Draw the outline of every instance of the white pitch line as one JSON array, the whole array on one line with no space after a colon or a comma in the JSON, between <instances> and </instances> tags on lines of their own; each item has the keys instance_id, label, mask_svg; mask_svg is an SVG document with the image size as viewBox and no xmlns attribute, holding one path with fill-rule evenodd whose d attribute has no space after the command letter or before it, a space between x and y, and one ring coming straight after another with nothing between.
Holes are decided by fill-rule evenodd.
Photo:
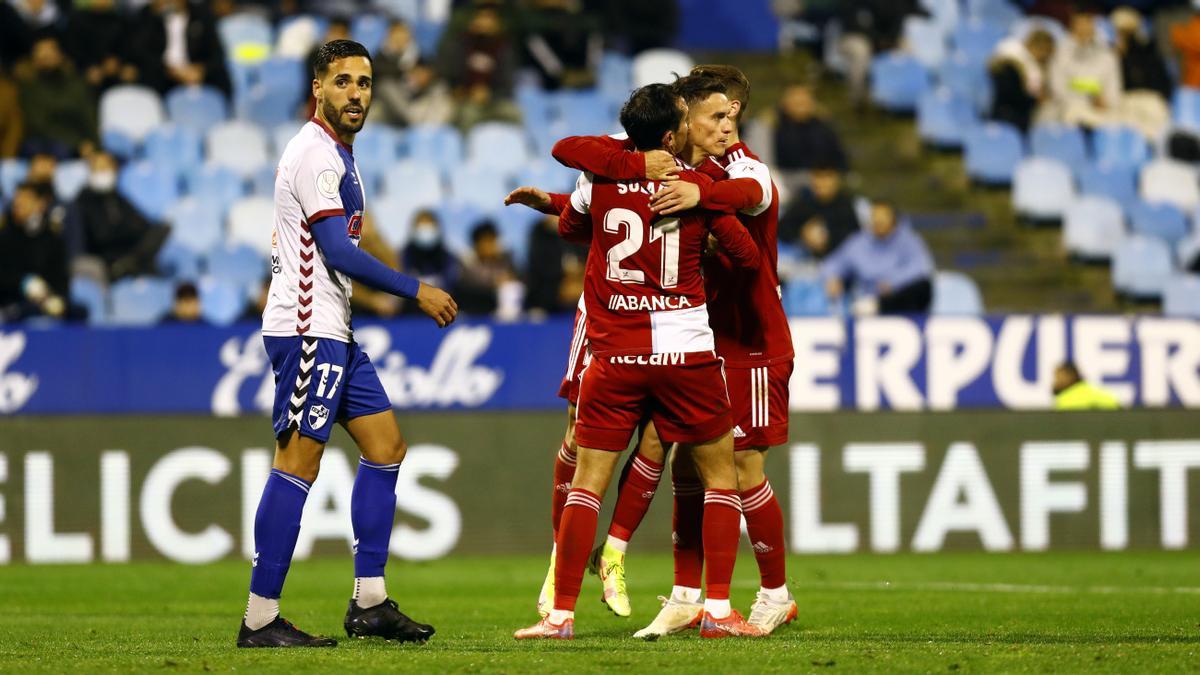
<instances>
[{"instance_id":1,"label":"white pitch line","mask_svg":"<svg viewBox=\"0 0 1200 675\"><path fill-rule=\"evenodd\" d=\"M876 591L889 591L893 590L912 591L969 592L1047 594L1147 594L1162 595L1181 594L1200 595L1200 587L1125 586L1068 586L996 583L940 582L892 582L884 581L874 582L856 581L842 582L789 583L793 588L810 590L837 589ZM757 584L737 583L739 587L757 587Z\"/></svg>"}]
</instances>

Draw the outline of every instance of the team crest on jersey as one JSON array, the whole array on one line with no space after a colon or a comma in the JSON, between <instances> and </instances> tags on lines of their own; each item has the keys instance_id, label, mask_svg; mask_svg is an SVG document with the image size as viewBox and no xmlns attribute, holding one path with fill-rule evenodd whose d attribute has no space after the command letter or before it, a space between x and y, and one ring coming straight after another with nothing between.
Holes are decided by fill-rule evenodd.
<instances>
[{"instance_id":1,"label":"team crest on jersey","mask_svg":"<svg viewBox=\"0 0 1200 675\"><path fill-rule=\"evenodd\" d=\"M336 171L332 169L327 169L319 174L316 179L316 186L319 192L329 198L334 198L338 196L340 182Z\"/></svg>"},{"instance_id":2,"label":"team crest on jersey","mask_svg":"<svg viewBox=\"0 0 1200 675\"><path fill-rule=\"evenodd\" d=\"M361 211L357 211L349 218L347 231L349 236L356 237L360 237L362 228L363 219Z\"/></svg>"},{"instance_id":3,"label":"team crest on jersey","mask_svg":"<svg viewBox=\"0 0 1200 675\"><path fill-rule=\"evenodd\" d=\"M315 431L323 427L327 421L329 416L329 411L325 406L317 404L310 407L308 413L308 422L311 429Z\"/></svg>"}]
</instances>

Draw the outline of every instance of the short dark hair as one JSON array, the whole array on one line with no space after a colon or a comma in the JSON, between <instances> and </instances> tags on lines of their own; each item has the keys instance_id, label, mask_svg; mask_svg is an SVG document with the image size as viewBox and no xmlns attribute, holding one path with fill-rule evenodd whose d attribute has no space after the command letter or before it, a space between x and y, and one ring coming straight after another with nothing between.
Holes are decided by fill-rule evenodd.
<instances>
[{"instance_id":1,"label":"short dark hair","mask_svg":"<svg viewBox=\"0 0 1200 675\"><path fill-rule=\"evenodd\" d=\"M477 223L473 228L471 232L471 239L472 245L478 244L480 240L487 236L499 237L499 233L495 224L488 218Z\"/></svg>"},{"instance_id":2,"label":"short dark hair","mask_svg":"<svg viewBox=\"0 0 1200 675\"><path fill-rule=\"evenodd\" d=\"M17 186L16 191L28 191L33 193L39 200L48 201L52 201L55 195L51 184L24 181Z\"/></svg>"},{"instance_id":3,"label":"short dark hair","mask_svg":"<svg viewBox=\"0 0 1200 675\"><path fill-rule=\"evenodd\" d=\"M696 74L691 74L678 78L672 86L677 96L681 97L689 107L705 100L713 94L727 94L727 88L723 81L714 77Z\"/></svg>"},{"instance_id":4,"label":"short dark hair","mask_svg":"<svg viewBox=\"0 0 1200 675\"><path fill-rule=\"evenodd\" d=\"M318 50L314 64L314 76L320 78L326 74L331 63L344 58L357 56L364 57L370 62L372 61L369 51L360 43L350 40L333 40L321 46Z\"/></svg>"},{"instance_id":5,"label":"short dark hair","mask_svg":"<svg viewBox=\"0 0 1200 675\"><path fill-rule=\"evenodd\" d=\"M683 112L678 104L679 96L672 85L662 84L650 84L635 90L620 110L620 123L638 150L652 150L662 147L664 134L677 129L683 117Z\"/></svg>"},{"instance_id":6,"label":"short dark hair","mask_svg":"<svg viewBox=\"0 0 1200 675\"><path fill-rule=\"evenodd\" d=\"M189 281L184 281L177 286L174 293L174 300L193 299L199 297L198 290L195 284Z\"/></svg>"},{"instance_id":7,"label":"short dark hair","mask_svg":"<svg viewBox=\"0 0 1200 675\"><path fill-rule=\"evenodd\" d=\"M750 84L745 74L737 67L725 64L708 64L695 66L690 74L714 78L720 80L726 87L725 94L732 100L738 100L741 104L741 111L739 115L739 119L743 117L749 103L750 95Z\"/></svg>"}]
</instances>

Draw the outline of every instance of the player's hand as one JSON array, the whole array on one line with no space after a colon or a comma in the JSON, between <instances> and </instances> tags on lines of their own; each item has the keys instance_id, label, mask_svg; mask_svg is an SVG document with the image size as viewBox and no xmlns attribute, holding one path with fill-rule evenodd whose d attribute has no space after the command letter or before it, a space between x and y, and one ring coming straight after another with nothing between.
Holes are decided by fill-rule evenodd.
<instances>
[{"instance_id":1,"label":"player's hand","mask_svg":"<svg viewBox=\"0 0 1200 675\"><path fill-rule=\"evenodd\" d=\"M551 206L551 200L548 193L535 187L525 186L516 189L509 193L504 201L505 205L519 204L527 206L536 210L540 210Z\"/></svg>"},{"instance_id":2,"label":"player's hand","mask_svg":"<svg viewBox=\"0 0 1200 675\"><path fill-rule=\"evenodd\" d=\"M420 310L435 320L440 327L445 327L455 320L458 309L457 305L451 296L441 289L421 283L416 298Z\"/></svg>"},{"instance_id":3,"label":"player's hand","mask_svg":"<svg viewBox=\"0 0 1200 675\"><path fill-rule=\"evenodd\" d=\"M698 185L687 181L678 181L665 186L653 195L650 199L651 210L656 213L667 215L691 209L697 206L700 200L700 189Z\"/></svg>"},{"instance_id":4,"label":"player's hand","mask_svg":"<svg viewBox=\"0 0 1200 675\"><path fill-rule=\"evenodd\" d=\"M657 181L674 181L678 180L679 167L674 156L664 150L652 150L644 153L646 167L645 172L647 179Z\"/></svg>"}]
</instances>

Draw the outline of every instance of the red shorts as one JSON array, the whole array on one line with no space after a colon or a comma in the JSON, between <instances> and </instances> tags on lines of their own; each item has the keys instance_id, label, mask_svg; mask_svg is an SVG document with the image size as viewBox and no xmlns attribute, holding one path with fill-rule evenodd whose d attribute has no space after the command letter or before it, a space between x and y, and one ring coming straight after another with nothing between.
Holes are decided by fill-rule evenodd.
<instances>
[{"instance_id":1,"label":"red shorts","mask_svg":"<svg viewBox=\"0 0 1200 675\"><path fill-rule=\"evenodd\" d=\"M571 342L571 349L568 359L567 369L558 392L558 397L566 399L571 405L578 406L580 376L590 357L588 353L588 342L586 336L586 314L577 309L574 329Z\"/></svg>"},{"instance_id":2,"label":"red shorts","mask_svg":"<svg viewBox=\"0 0 1200 675\"><path fill-rule=\"evenodd\" d=\"M716 438L729 431L732 426L728 399L720 361L710 352L631 356L595 356L582 376L574 437L580 447L621 452L626 449L633 433L641 421L650 418L663 442L698 443Z\"/></svg>"},{"instance_id":3,"label":"red shorts","mask_svg":"<svg viewBox=\"0 0 1200 675\"><path fill-rule=\"evenodd\" d=\"M734 425L735 450L742 450L775 446L785 444L788 438L789 382L794 366L792 358L769 365L747 368L726 367L725 372Z\"/></svg>"}]
</instances>

